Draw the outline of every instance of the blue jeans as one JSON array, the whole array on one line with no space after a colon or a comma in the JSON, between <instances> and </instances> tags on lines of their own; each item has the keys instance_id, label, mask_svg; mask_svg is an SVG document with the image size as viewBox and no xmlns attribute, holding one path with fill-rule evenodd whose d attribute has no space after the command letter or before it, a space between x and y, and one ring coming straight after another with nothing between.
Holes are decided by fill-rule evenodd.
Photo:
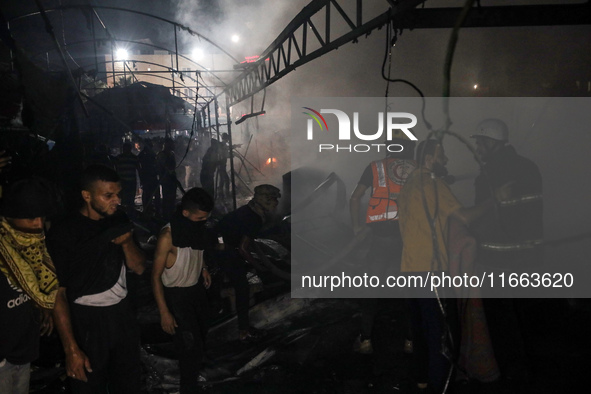
<instances>
[{"instance_id":1,"label":"blue jeans","mask_svg":"<svg viewBox=\"0 0 591 394\"><path fill-rule=\"evenodd\" d=\"M0 363L0 393L11 394L29 394L30 369L30 363L19 365L12 364L6 360L2 360Z\"/></svg>"}]
</instances>

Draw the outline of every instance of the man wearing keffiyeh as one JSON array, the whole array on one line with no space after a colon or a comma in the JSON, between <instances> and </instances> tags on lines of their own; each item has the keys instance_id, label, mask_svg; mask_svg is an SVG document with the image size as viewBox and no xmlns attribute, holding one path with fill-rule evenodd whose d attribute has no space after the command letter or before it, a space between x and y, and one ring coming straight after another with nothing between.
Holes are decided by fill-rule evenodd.
<instances>
[{"instance_id":1,"label":"man wearing keffiyeh","mask_svg":"<svg viewBox=\"0 0 591 394\"><path fill-rule=\"evenodd\" d=\"M0 392L21 393L29 393L30 363L38 357L39 349L39 333L49 335L53 329L51 314L59 285L57 279L53 263L47 251L45 243L44 225L45 217L51 213L50 190L45 182L35 177L18 181L11 185L2 202L0 222L0 319L3 323L0 327Z\"/></svg>"}]
</instances>

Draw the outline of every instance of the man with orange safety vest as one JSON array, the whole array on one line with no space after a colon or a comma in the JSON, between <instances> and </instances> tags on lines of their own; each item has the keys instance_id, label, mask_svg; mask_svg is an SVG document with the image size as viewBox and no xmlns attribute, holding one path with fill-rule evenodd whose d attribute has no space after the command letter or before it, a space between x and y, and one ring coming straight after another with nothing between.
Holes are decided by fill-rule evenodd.
<instances>
[{"instance_id":1,"label":"man with orange safety vest","mask_svg":"<svg viewBox=\"0 0 591 394\"><path fill-rule=\"evenodd\" d=\"M398 221L398 213L397 198L407 178L416 167L416 163L413 159L415 142L404 139L393 139L392 143L401 145L403 149L399 152L391 153L384 159L371 162L366 168L350 198L350 214L354 233L357 237L366 227L370 230L369 243L370 250L367 257L368 264L375 268L378 265L399 272L402 247L402 243ZM366 354L372 353L371 334L374 319L379 307L377 299L368 299L361 302L363 308L361 333L354 344L353 351ZM361 220L361 200L370 187L371 193L366 212L364 224ZM405 343L405 350L410 352L412 344L408 339Z\"/></svg>"}]
</instances>

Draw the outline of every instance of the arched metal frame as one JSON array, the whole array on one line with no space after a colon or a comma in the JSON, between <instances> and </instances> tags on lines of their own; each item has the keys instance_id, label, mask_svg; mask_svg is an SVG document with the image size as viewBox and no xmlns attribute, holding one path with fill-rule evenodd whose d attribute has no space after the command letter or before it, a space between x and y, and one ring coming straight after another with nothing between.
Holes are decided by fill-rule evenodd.
<instances>
[{"instance_id":1,"label":"arched metal frame","mask_svg":"<svg viewBox=\"0 0 591 394\"><path fill-rule=\"evenodd\" d=\"M196 65L199 69L191 70L191 72L197 72L210 74L225 87L228 84L225 82L214 73L219 72L237 72L234 70L220 70L214 71L208 70L202 65L190 58L179 53L178 56ZM149 44L133 40L111 39L111 46L113 42L118 42L129 43L137 45L142 45L160 50L169 51L168 49L154 44ZM171 73L180 73L183 72L173 68L169 65L168 66L157 63L148 62L137 60L125 60L131 62L141 63L143 62L152 64L170 70ZM65 46L66 48L77 45L81 45L99 41L105 41L105 39L90 39L92 40L87 40L70 43ZM109 63L105 61L106 62L95 62L95 64L104 64ZM110 62L118 62L123 60L116 60L112 59ZM82 69L90 65L81 65ZM32 56L34 57L39 56L40 52Z\"/></svg>"},{"instance_id":2,"label":"arched metal frame","mask_svg":"<svg viewBox=\"0 0 591 394\"><path fill-rule=\"evenodd\" d=\"M229 57L235 62L240 62L222 47L210 39L186 26L176 22L154 15L143 12L118 7L100 6L78 5L66 5L58 7L46 9L45 12L49 13L57 11L62 11L72 9L76 9L80 10L91 9L98 20L102 24L100 18L96 12L96 9L103 9L130 13L144 16L165 22L175 27L175 38L176 36L176 28L186 31L190 34L206 41L217 48ZM22 15L14 18L8 21L9 23L21 19L33 16L38 16L41 12L34 12L28 14ZM170 51L178 54L178 48L175 44L175 51ZM109 37L108 29L105 28Z\"/></svg>"},{"instance_id":3,"label":"arched metal frame","mask_svg":"<svg viewBox=\"0 0 591 394\"><path fill-rule=\"evenodd\" d=\"M145 74L150 76L156 78L164 79L170 81L174 80L171 78L167 78L159 74L169 73L172 74L177 73L169 67L163 66L161 64L147 61L135 60L114 60L115 63L121 62L132 63L138 63L157 66L167 70L157 71L156 70L150 71L136 71L134 70L129 72L136 74ZM223 87L227 85L217 85L211 86L203 85L199 85L199 88L204 88L212 95L206 97L213 97L216 93L210 87ZM189 75L184 75L184 78L187 78L194 82L196 86L198 84L198 80ZM113 75L118 76L123 75L123 71L115 71ZM184 83L179 83L182 88L191 88L188 86ZM97 64L104 64L111 63L111 61L104 61ZM202 96L197 94L196 95L205 99L206 96ZM191 70L191 73L196 71ZM105 73L111 73L106 71L105 71ZM81 86L82 88L85 86Z\"/></svg>"},{"instance_id":4,"label":"arched metal frame","mask_svg":"<svg viewBox=\"0 0 591 394\"><path fill-rule=\"evenodd\" d=\"M89 43L93 43L95 54L95 65L100 64L96 60L98 56L97 49L97 42L110 42L111 46L111 63L114 64L118 60L114 60L113 47L114 42L130 43L167 51L176 58L175 65L152 63L152 64L174 73L182 73L179 69L179 58L182 58L195 65L199 68L190 72L198 72L211 75L221 84L220 88L224 88L228 85L223 80L216 75L216 72L229 72L234 70L208 70L200 64L192 59L180 53L178 49L177 31L184 31L193 36L206 42L216 48L222 53L228 57L235 63L240 62L221 46L216 43L212 40L188 27L176 22L154 15L144 12L117 7L80 5L66 5L43 10L43 13L49 13L68 10L91 10L93 14L91 19L92 23L92 39L79 41L67 44L66 47L70 47ZM160 21L172 26L174 30L174 48L168 48L153 44L131 40L118 39L113 36L103 22L97 12L97 10L106 10L129 13L143 16ZM202 96L207 101L199 108L197 108L197 101L194 99L195 112L201 111L204 114L211 114L210 105L217 106L218 99L215 91L209 86L202 85L198 87L205 87L211 95L209 100ZM42 15L42 11L30 13L13 18L8 21L9 29L11 23L19 20ZM107 37L97 38L94 23L96 19L99 22L103 29L106 33ZM168 80L172 80L174 85L176 80L163 77L157 72L151 74L146 73L156 78ZM215 124L219 126L218 111L213 111L216 118ZM113 65L111 72L114 79L117 74ZM198 81L188 74L188 77L198 85ZM186 84L182 83L183 88L187 88ZM142 61L135 60L136 64ZM33 56L40 56L38 53ZM132 63L134 60L127 60Z\"/></svg>"},{"instance_id":5,"label":"arched metal frame","mask_svg":"<svg viewBox=\"0 0 591 394\"><path fill-rule=\"evenodd\" d=\"M203 99L206 104L207 100L214 97L214 93L207 87L202 85L198 87L206 87L212 95L204 96L197 93L194 97L189 96L179 90L180 94L193 101L197 98ZM158 74L154 75L150 74L151 77L161 79L168 81L172 81L174 79ZM80 86L81 89L87 89L91 82ZM183 84L180 88L187 89L191 89L191 87ZM117 70L116 75L123 75L123 73ZM108 89L106 88L102 88L98 87L97 90Z\"/></svg>"},{"instance_id":6,"label":"arched metal frame","mask_svg":"<svg viewBox=\"0 0 591 394\"><path fill-rule=\"evenodd\" d=\"M115 70L114 42L125 42L155 48L166 51L171 55L171 64L167 65L153 63L156 67L160 67L166 72L171 72L172 78L163 77L162 72L147 73L153 77L172 81L174 90L174 74L179 72L179 57L184 58L201 69L191 70L191 72L197 72L211 75L222 84L219 88L227 88L226 82L217 76L215 72L227 72L235 70L209 70L193 60L179 53L177 31L183 31L208 43L230 58L235 65L239 61L218 44L199 33L179 23L154 15L143 12L117 7L78 5L69 5L46 9L40 8L40 12L35 12L13 18L7 22L9 31L11 22L31 17L42 16L46 24L46 29L54 39L55 49L61 56L63 66L68 73L75 87L79 89L72 76L72 72L64 55L62 45L70 46L93 42L95 64L98 73L98 59L97 42L110 42L113 83L117 74ZM101 19L97 11L101 9L140 15L160 21L172 26L174 30L174 48L167 48L148 43L118 39L114 37ZM93 39L66 44L60 44L51 31L51 23L47 17L47 13L72 9L84 11L91 10L92 14L90 18ZM211 95L207 97L201 96L195 90L195 98L192 104L194 108L194 119L200 111L201 118L207 119L207 125L203 124L200 130L211 135L215 132L219 140L221 126L219 114L218 96L211 86L199 86L199 81L191 76L187 75L197 86L206 88ZM95 21L97 21L105 32L107 37L96 38ZM231 135L229 116L229 108L226 108L227 114L227 132ZM199 104L199 96L205 100L204 104ZM88 114L83 102L81 102L84 112ZM125 60L123 74L125 75L125 69L127 62ZM234 195L234 208L236 208L236 200ZM173 64L172 55L177 60ZM186 87L183 79L182 87ZM181 95L185 94L180 90ZM234 186L233 174L232 181ZM214 89L219 86L213 86ZM78 95L81 98L80 91Z\"/></svg>"}]
</instances>

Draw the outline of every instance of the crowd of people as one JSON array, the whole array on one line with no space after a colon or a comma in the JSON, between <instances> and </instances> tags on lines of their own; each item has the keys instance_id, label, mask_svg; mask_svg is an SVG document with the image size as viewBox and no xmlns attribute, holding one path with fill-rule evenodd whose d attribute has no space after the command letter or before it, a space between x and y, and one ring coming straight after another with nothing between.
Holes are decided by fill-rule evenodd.
<instances>
[{"instance_id":1,"label":"crowd of people","mask_svg":"<svg viewBox=\"0 0 591 394\"><path fill-rule=\"evenodd\" d=\"M92 147L92 151L85 164L101 164L115 169L121 178L122 188L122 206L131 214L136 208L136 196L141 195L141 207L144 212L150 212L166 221L169 220L175 208L176 200L180 192L198 185L206 190L216 200L230 199L230 178L227 171L227 163L230 156L227 133L223 133L219 139L212 138L207 149L203 140L191 140L185 137L171 138L145 138L123 143L118 154L113 154L106 144L98 144Z\"/></svg>"},{"instance_id":2,"label":"crowd of people","mask_svg":"<svg viewBox=\"0 0 591 394\"><path fill-rule=\"evenodd\" d=\"M134 154L130 143L123 144L120 155L113 158L104 147L95 150L79 180L79 207L69 207L57 216L56 186L42 178L30 176L11 183L3 192L0 208L0 303L0 392L29 393L30 363L39 357L40 335L50 335L55 326L65 353L65 370L73 393L137 393L141 392L140 331L128 298L128 276L151 271L154 298L161 316L162 330L171 335L179 356L182 393L194 393L198 389L197 380L204 354L205 335L208 329L208 305L206 292L212 281L207 269L208 254L214 253L229 264L219 264L236 288L236 303L240 318L240 340L246 342L260 338L265 334L248 324L249 293L244 262L236 260L249 253L248 246L261 229L266 217L277 205L280 190L270 185L256 186L251 203L243 207L253 214L246 219L232 219L231 234L206 227L205 223L214 208L214 198L202 188L193 187L184 192L180 204L176 205L177 189L181 189L175 170L174 140L165 140L163 148L157 155L148 139L139 155ZM157 200L156 195L162 190L160 215L164 218L152 264L147 264L146 255L134 234L135 224L129 219L135 212L138 175L143 192L144 209ZM12 158L0 151L0 171L7 171ZM265 210L256 204L264 200Z\"/></svg>"},{"instance_id":3,"label":"crowd of people","mask_svg":"<svg viewBox=\"0 0 591 394\"><path fill-rule=\"evenodd\" d=\"M130 142L123 145L119 156L112 158L105 146L95 149L79 179L80 204L56 217L55 186L40 177L29 177L16 181L3 191L0 217L0 392L28 393L30 365L39 355L39 336L57 330L65 353L65 368L73 393L140 393L140 332L128 299L128 275L142 275L147 268L151 268L151 283L163 331L171 335L180 361L180 393L193 393L199 390L199 372L203 363L208 325L207 290L213 282L207 266L213 259L235 289L239 340L248 343L260 340L266 333L251 326L249 319L249 289L246 264L252 262L252 244L279 203L280 189L267 184L257 186L249 203L223 217L215 229L205 225L215 207L215 190L211 189L210 164L224 173L227 157L213 151L229 149L225 138L210 147L211 164L207 152L202 159L201 187L193 187L187 175L181 200L177 206L177 190L183 188L178 178L174 142L166 139L159 153L148 139L137 156ZM413 159L414 143L400 141L406 150L368 165L351 197L350 210L354 234L366 237L372 251L367 260L376 264L393 264L398 272L455 272L458 256L467 257L456 245L473 245L474 260L490 269L529 268L541 259L542 219L542 179L535 164L516 153L510 144L507 125L496 118L482 122L473 136L483 166L475 184L475 207L463 207L445 181L447 159L441 139L422 140ZM417 391L444 393L453 363L444 350L451 319L479 327L479 354L495 354L484 361L462 352L462 372L469 378L492 382L502 376L524 376L527 365L520 328L522 307L516 298L488 299L482 304L468 304L445 298L426 298L411 291L406 297L407 314L405 352L414 354ZM134 233L134 225L129 217L135 213L138 185L144 211L152 207L164 219L151 267ZM363 306L362 329L353 350L370 354L373 321L379 304L374 300L365 300ZM367 190L372 190L366 214L362 215L360 201ZM11 158L0 152L0 170L6 170Z\"/></svg>"}]
</instances>

